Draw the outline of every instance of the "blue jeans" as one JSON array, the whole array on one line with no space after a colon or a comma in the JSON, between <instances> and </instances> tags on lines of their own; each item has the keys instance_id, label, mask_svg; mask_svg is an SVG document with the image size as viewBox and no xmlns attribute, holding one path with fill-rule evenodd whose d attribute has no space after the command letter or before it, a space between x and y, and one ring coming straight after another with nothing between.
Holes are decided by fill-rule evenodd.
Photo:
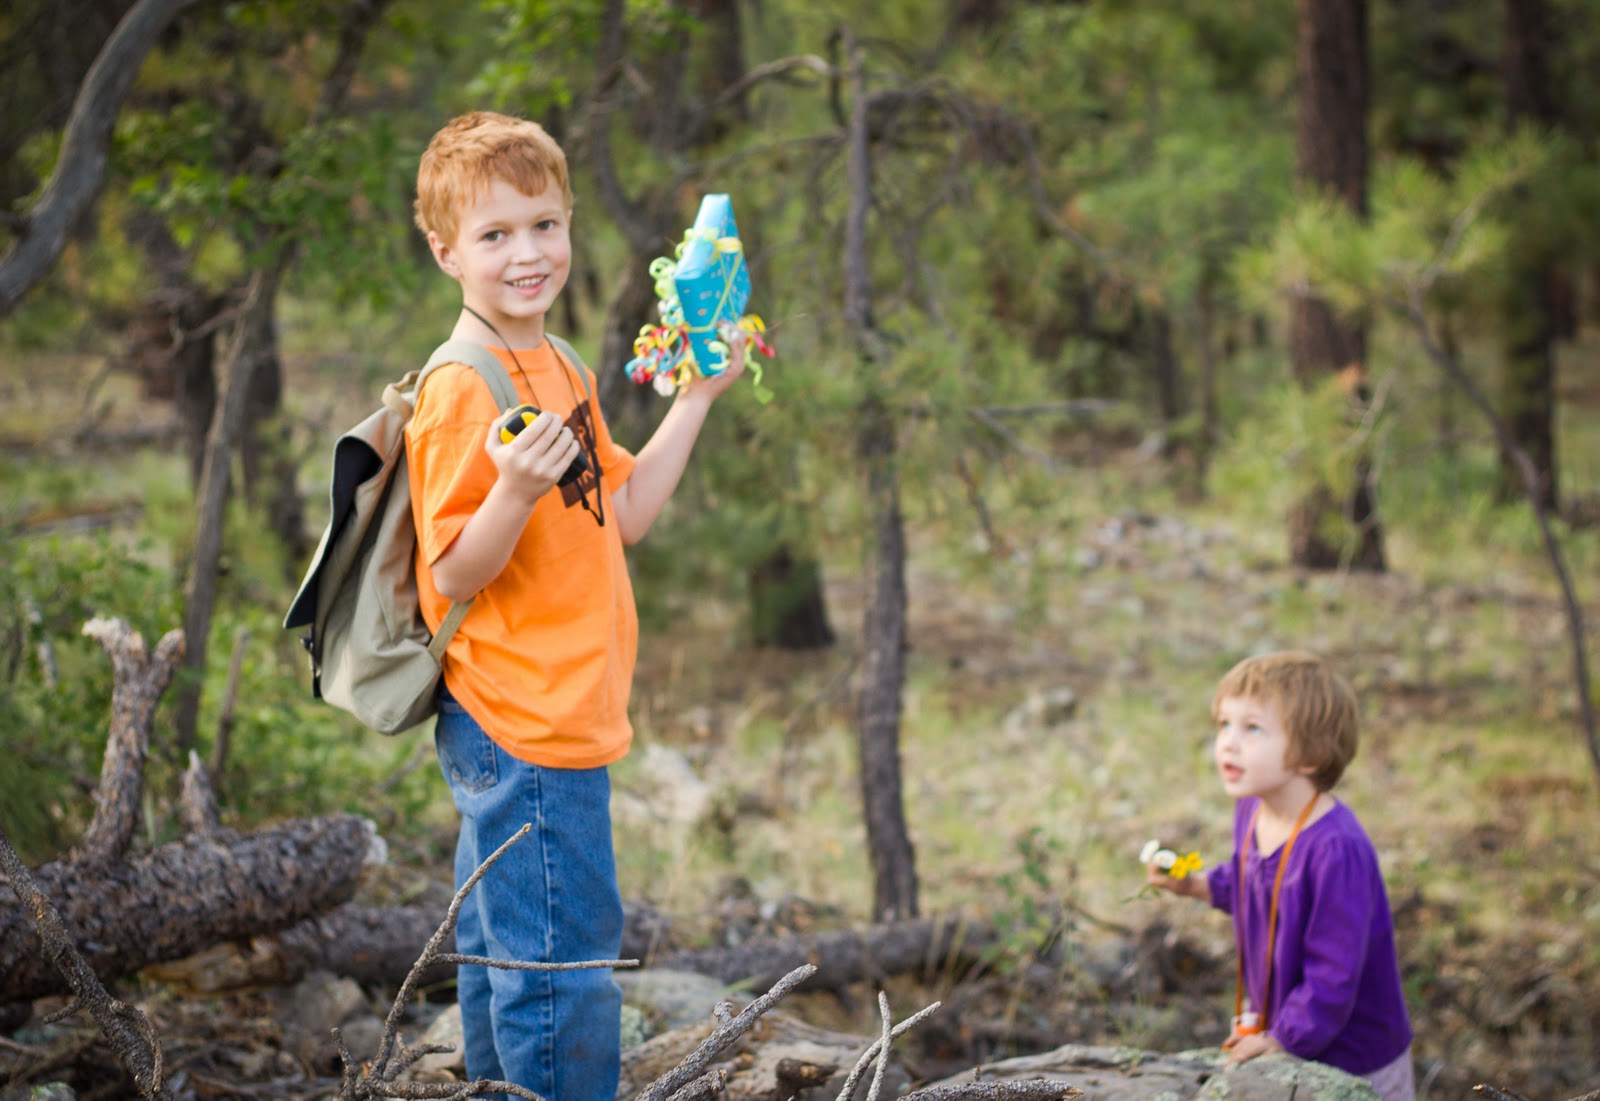
<instances>
[{"instance_id":1,"label":"blue jeans","mask_svg":"<svg viewBox=\"0 0 1600 1101\"><path fill-rule=\"evenodd\" d=\"M618 958L623 916L615 868L609 804L609 774L605 768L575 770L540 767L512 757L491 740L458 702L441 690L435 740L441 767L462 818L454 869L457 890L500 845L528 823L533 830L504 853L463 902L456 931L457 952L514 961L571 962ZM467 1077L514 1082L552 1101L613 1101L619 1081L621 993L609 970L525 971L462 965L457 971Z\"/></svg>"}]
</instances>

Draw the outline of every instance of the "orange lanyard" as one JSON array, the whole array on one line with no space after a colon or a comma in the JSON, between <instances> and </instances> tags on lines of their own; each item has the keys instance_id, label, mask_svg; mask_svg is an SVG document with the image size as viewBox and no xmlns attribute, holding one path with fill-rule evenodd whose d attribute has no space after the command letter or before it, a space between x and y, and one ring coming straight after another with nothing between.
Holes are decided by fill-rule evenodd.
<instances>
[{"instance_id":1,"label":"orange lanyard","mask_svg":"<svg viewBox=\"0 0 1600 1101\"><path fill-rule=\"evenodd\" d=\"M1279 892L1295 841L1320 796L1320 792L1314 794L1299 815L1283 847L1270 898L1266 957L1260 1010L1255 1031L1264 1032L1267 1028L1267 1005L1270 999L1270 988L1277 917ZM1243 943L1241 935L1236 964L1236 989L1235 1020L1243 1015L1244 996L1243 981ZM1247 852L1240 857L1236 889L1236 924L1242 921L1244 903L1245 871L1247 864ZM1259 802L1250 820L1245 839L1247 847L1255 844L1255 827L1262 806Z\"/></svg>"}]
</instances>

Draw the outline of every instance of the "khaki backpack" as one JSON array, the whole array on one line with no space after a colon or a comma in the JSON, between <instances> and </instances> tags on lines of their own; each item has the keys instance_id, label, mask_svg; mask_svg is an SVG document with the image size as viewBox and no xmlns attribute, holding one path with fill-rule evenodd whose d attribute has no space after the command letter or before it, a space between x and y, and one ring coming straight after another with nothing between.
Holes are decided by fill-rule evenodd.
<instances>
[{"instance_id":1,"label":"khaki backpack","mask_svg":"<svg viewBox=\"0 0 1600 1101\"><path fill-rule=\"evenodd\" d=\"M501 361L487 347L471 341L451 340L437 348L424 367L385 387L381 407L342 435L334 445L330 519L284 622L286 629L307 628L302 640L310 656L313 695L357 716L366 726L385 734L399 734L433 715L443 654L473 600L452 604L436 635L431 635L420 613L414 564L416 545L403 433L426 377L438 366L456 361L473 367L486 382L502 414L521 402ZM583 363L565 340L546 334L584 380L586 397L591 394Z\"/></svg>"}]
</instances>

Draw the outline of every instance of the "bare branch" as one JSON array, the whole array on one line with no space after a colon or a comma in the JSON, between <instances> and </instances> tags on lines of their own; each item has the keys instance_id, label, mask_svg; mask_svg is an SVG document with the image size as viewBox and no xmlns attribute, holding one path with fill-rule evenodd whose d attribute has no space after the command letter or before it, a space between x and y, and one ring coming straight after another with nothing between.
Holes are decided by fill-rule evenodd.
<instances>
[{"instance_id":1,"label":"bare branch","mask_svg":"<svg viewBox=\"0 0 1600 1101\"><path fill-rule=\"evenodd\" d=\"M736 1017L720 1026L674 1068L638 1095L637 1101L668 1101L681 1089L702 1074L716 1055L754 1026L757 1020L774 1006L796 986L816 972L816 966L808 964L793 970L762 996L751 1003Z\"/></svg>"},{"instance_id":2,"label":"bare branch","mask_svg":"<svg viewBox=\"0 0 1600 1101\"><path fill-rule=\"evenodd\" d=\"M29 212L16 240L0 261L0 319L9 314L52 267L65 246L71 228L94 202L104 181L110 139L118 112L145 58L172 19L195 0L140 0L124 17L101 50L80 86L63 138L59 159L38 201Z\"/></svg>"},{"instance_id":3,"label":"bare branch","mask_svg":"<svg viewBox=\"0 0 1600 1101\"><path fill-rule=\"evenodd\" d=\"M879 1051L873 1078L867 1101L878 1101L888 1062L888 1052L892 1037L892 1018L886 993L879 990L878 999L881 1021L881 1032L878 1044Z\"/></svg>"},{"instance_id":4,"label":"bare branch","mask_svg":"<svg viewBox=\"0 0 1600 1101\"><path fill-rule=\"evenodd\" d=\"M934 1002L889 1031L885 1040L881 1038L866 1049L851 1072L839 1094L839 1101L847 1101L867 1069L880 1052L886 1051L889 1042L911 1029L940 1008L942 1003ZM880 1005L886 1012L886 1003L880 993Z\"/></svg>"},{"instance_id":5,"label":"bare branch","mask_svg":"<svg viewBox=\"0 0 1600 1101\"><path fill-rule=\"evenodd\" d=\"M1473 1091L1487 1097L1491 1101L1530 1101L1526 1096L1510 1089L1497 1088L1486 1084L1479 1084L1473 1087Z\"/></svg>"},{"instance_id":6,"label":"bare branch","mask_svg":"<svg viewBox=\"0 0 1600 1101\"><path fill-rule=\"evenodd\" d=\"M824 59L816 55L797 55L775 60L753 68L723 91L708 107L707 113L711 114L736 102L752 89L765 81L777 81L791 84L796 83L793 78L800 73L811 73L830 80L838 75L833 67Z\"/></svg>"},{"instance_id":7,"label":"bare branch","mask_svg":"<svg viewBox=\"0 0 1600 1101\"><path fill-rule=\"evenodd\" d=\"M220 814L209 772L197 753L191 749L189 756L189 763L181 779L179 802L179 818L188 833L200 836L207 836L217 833L220 828Z\"/></svg>"},{"instance_id":8,"label":"bare branch","mask_svg":"<svg viewBox=\"0 0 1600 1101\"><path fill-rule=\"evenodd\" d=\"M151 726L157 704L171 680L184 648L184 633L170 630L161 640L154 655L149 654L144 638L121 619L95 618L84 625L83 634L99 641L111 659L114 677L111 720L94 815L71 859L88 864L102 864L123 855L137 830L143 786L143 772L148 753Z\"/></svg>"},{"instance_id":9,"label":"bare branch","mask_svg":"<svg viewBox=\"0 0 1600 1101\"><path fill-rule=\"evenodd\" d=\"M0 829L0 866L13 890L32 916L33 924L48 956L64 975L75 996L72 1005L86 1008L99 1026L120 1062L130 1073L144 1098L171 1099L172 1095L165 1083L162 1050L150 1022L140 1011L112 997L78 951L56 907L39 888L26 865L18 857L5 834Z\"/></svg>"},{"instance_id":10,"label":"bare branch","mask_svg":"<svg viewBox=\"0 0 1600 1101\"><path fill-rule=\"evenodd\" d=\"M1568 629L1579 717L1596 778L1600 783L1600 741L1587 664L1584 616L1561 547L1555 535L1541 489L1540 478L1535 465L1475 379L1465 370L1455 357L1445 352L1434 338L1425 313L1421 287L1413 284L1409 289L1405 312L1429 358L1464 392L1490 426L1500 447L1511 457L1521 475L1524 492L1533 511L1549 561L1560 586Z\"/></svg>"}]
</instances>

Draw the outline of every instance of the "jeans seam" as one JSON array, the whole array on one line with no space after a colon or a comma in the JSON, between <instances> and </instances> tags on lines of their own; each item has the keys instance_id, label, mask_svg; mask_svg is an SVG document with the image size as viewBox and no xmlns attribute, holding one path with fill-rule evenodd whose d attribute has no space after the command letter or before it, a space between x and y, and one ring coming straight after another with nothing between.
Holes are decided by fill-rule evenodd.
<instances>
[{"instance_id":1,"label":"jeans seam","mask_svg":"<svg viewBox=\"0 0 1600 1101\"><path fill-rule=\"evenodd\" d=\"M548 830L548 813L543 771L535 768L537 825L540 841L540 858L544 868L543 881L544 901L544 959L555 962L555 919L553 893L552 842ZM545 1018L541 1027L544 1065L549 1068L552 1098L559 1098L564 1092L561 1088L559 1063L555 1057L555 1035L559 1015L556 1003L560 990L553 971L541 975L545 994L542 1005Z\"/></svg>"}]
</instances>

